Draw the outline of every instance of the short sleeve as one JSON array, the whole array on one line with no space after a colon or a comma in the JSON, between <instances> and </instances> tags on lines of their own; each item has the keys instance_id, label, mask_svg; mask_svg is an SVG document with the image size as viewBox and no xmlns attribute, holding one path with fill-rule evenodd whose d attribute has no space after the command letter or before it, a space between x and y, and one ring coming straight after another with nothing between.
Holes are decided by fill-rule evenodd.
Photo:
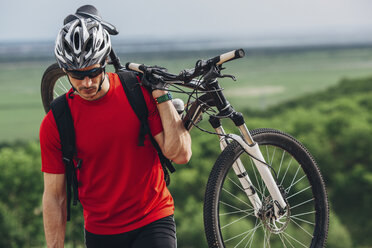
<instances>
[{"instance_id":1,"label":"short sleeve","mask_svg":"<svg viewBox=\"0 0 372 248\"><path fill-rule=\"evenodd\" d=\"M65 174L65 167L62 160L62 156L60 140L58 130L54 118L52 111L49 111L47 115L44 118L41 124L39 134L41 153L41 159L42 163L41 170L43 172L54 174Z\"/></svg>"},{"instance_id":2,"label":"short sleeve","mask_svg":"<svg viewBox=\"0 0 372 248\"><path fill-rule=\"evenodd\" d=\"M148 121L152 135L152 136L156 136L158 134L163 131L163 128L159 112L158 111L155 101L148 91L143 87L141 87L148 109Z\"/></svg>"}]
</instances>

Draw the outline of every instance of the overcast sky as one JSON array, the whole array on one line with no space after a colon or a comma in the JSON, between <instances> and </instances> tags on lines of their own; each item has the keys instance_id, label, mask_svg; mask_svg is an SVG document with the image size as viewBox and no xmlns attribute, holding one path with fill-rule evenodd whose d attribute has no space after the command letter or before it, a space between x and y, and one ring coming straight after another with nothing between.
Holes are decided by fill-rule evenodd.
<instances>
[{"instance_id":1,"label":"overcast sky","mask_svg":"<svg viewBox=\"0 0 372 248\"><path fill-rule=\"evenodd\" d=\"M144 37L165 38L178 37L182 39L186 37L192 38L203 37L231 37L231 39L246 37L273 36L288 36L309 34L320 35L329 35L335 34L347 37L354 34L372 35L372 1L368 0L233 0L146 0L93 0L89 1L73 0L15 0L9 1L1 0L0 7L1 11L0 20L0 41L27 40L54 40L62 24L64 17L75 12L78 7L85 4L91 4L97 7L103 19L117 26L120 32L116 39L137 38Z\"/></svg>"}]
</instances>

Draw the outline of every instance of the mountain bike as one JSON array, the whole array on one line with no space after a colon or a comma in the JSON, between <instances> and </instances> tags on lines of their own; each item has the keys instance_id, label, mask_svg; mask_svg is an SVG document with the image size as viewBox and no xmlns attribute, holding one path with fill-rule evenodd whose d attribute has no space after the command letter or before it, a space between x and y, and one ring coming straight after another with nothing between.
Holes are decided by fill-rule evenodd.
<instances>
[{"instance_id":1,"label":"mountain bike","mask_svg":"<svg viewBox=\"0 0 372 248\"><path fill-rule=\"evenodd\" d=\"M244 51L239 49L205 60L198 60L193 68L183 70L178 74L169 73L165 68L128 62L124 68L121 64L113 49L110 54L110 62L116 71L128 69L137 72L142 79L165 82L176 89L172 90L188 94L188 99L182 114L182 118L186 129L190 131L194 127L211 134L218 135L221 152L210 173L206 189L203 208L205 233L209 247L309 247L316 248L325 246L328 231L329 211L326 189L320 172L314 159L306 148L292 136L277 130L264 128L248 131L243 115L235 110L228 102L218 81L219 78L229 77L235 80L234 76L222 74L222 65L229 61L244 57ZM50 103L58 96L68 91L71 87L65 73L54 63L44 73L41 84L41 92L43 105L46 112L50 111ZM241 134L226 133L221 123L221 119L231 119ZM199 123L203 115L209 115L209 121L215 132L208 131L200 127ZM106 29L115 28L105 26Z\"/></svg>"}]
</instances>

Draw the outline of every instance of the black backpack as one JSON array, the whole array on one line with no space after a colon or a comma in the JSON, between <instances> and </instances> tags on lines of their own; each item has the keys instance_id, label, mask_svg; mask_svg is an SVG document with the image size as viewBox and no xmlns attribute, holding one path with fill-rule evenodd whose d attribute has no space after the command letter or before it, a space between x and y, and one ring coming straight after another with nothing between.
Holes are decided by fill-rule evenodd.
<instances>
[{"instance_id":1,"label":"black backpack","mask_svg":"<svg viewBox=\"0 0 372 248\"><path fill-rule=\"evenodd\" d=\"M73 205L77 205L78 197L78 182L75 170L81 168L83 160L77 157L75 138L75 132L71 114L65 94L55 99L51 104L51 109L53 113L60 137L63 161L66 167L67 200L67 220L70 221L71 189L73 192ZM148 134L153 145L157 151L163 168L165 181L168 187L170 180L168 169L172 174L175 170L170 160L164 156L159 146L151 134L148 122L147 123L148 114L148 110L140 85L137 79L137 76L134 72L123 70L117 73L119 77L129 102L141 123L138 146L144 146L145 135ZM76 168L74 164L74 158L77 163Z\"/></svg>"}]
</instances>

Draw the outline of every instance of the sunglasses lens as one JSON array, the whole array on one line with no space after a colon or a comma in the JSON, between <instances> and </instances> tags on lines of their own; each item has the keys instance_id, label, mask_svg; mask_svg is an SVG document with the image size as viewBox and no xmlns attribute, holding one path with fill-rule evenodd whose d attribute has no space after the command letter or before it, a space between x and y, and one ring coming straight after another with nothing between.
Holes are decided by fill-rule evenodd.
<instances>
[{"instance_id":1,"label":"sunglasses lens","mask_svg":"<svg viewBox=\"0 0 372 248\"><path fill-rule=\"evenodd\" d=\"M101 68L95 68L91 70L85 71L79 71L75 70L71 71L67 71L67 72L72 78L80 80L83 80L85 77L94 78L100 75L104 71L104 67L99 67Z\"/></svg>"}]
</instances>

